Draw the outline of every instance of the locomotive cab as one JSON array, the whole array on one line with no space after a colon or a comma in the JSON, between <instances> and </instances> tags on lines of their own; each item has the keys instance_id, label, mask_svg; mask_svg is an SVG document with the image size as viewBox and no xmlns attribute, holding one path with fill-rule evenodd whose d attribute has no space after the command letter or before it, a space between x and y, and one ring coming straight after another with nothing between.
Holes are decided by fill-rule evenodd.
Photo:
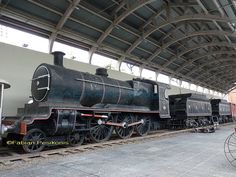
<instances>
[{"instance_id":1,"label":"locomotive cab","mask_svg":"<svg viewBox=\"0 0 236 177\"><path fill-rule=\"evenodd\" d=\"M166 98L166 90L171 88L169 86L169 85L145 79L135 78L137 79L133 79L134 96L133 103L135 105L145 105L149 107L151 111L159 111L159 114L160 118L170 118L169 104L169 100L167 96Z\"/></svg>"}]
</instances>

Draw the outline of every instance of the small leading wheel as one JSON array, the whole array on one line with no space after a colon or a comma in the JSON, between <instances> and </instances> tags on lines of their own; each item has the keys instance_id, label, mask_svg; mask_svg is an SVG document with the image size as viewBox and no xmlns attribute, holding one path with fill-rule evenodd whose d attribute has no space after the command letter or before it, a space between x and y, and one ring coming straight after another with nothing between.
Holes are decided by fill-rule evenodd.
<instances>
[{"instance_id":1,"label":"small leading wheel","mask_svg":"<svg viewBox=\"0 0 236 177\"><path fill-rule=\"evenodd\" d=\"M34 153L39 152L43 150L45 146L46 145L42 143L45 141L46 136L44 132L42 130L38 129L34 128L36 129L33 129L29 130L25 136L24 136L22 140L23 140L23 144L22 146L24 151L28 153Z\"/></svg>"},{"instance_id":2,"label":"small leading wheel","mask_svg":"<svg viewBox=\"0 0 236 177\"><path fill-rule=\"evenodd\" d=\"M83 133L79 132L74 132L69 135L68 136L68 142L70 146L78 146L83 144L85 137Z\"/></svg>"},{"instance_id":3,"label":"small leading wheel","mask_svg":"<svg viewBox=\"0 0 236 177\"><path fill-rule=\"evenodd\" d=\"M224 152L227 159L230 163L232 165L235 167L236 167L236 132L233 133L227 137L226 141L225 139L224 148Z\"/></svg>"},{"instance_id":4,"label":"small leading wheel","mask_svg":"<svg viewBox=\"0 0 236 177\"><path fill-rule=\"evenodd\" d=\"M98 122L102 121L99 119L94 118L90 119L88 124L89 126L90 136L92 141L97 143L102 142L109 140L112 134L113 130L113 126L101 124ZM106 120L107 121L111 120L110 119Z\"/></svg>"},{"instance_id":5,"label":"small leading wheel","mask_svg":"<svg viewBox=\"0 0 236 177\"><path fill-rule=\"evenodd\" d=\"M115 127L115 131L118 136L123 139L125 139L131 137L131 134L132 136L134 130L134 126L130 126L130 128L128 125L133 122L134 119L132 114L127 114L122 113L118 114L115 118L115 121L116 123L120 123L124 125L124 127Z\"/></svg>"},{"instance_id":6,"label":"small leading wheel","mask_svg":"<svg viewBox=\"0 0 236 177\"><path fill-rule=\"evenodd\" d=\"M149 133L151 125L151 120L147 117L140 117L139 116L138 121L142 121L144 123L138 124L135 128L135 129L138 135L143 136L147 135Z\"/></svg>"}]
</instances>

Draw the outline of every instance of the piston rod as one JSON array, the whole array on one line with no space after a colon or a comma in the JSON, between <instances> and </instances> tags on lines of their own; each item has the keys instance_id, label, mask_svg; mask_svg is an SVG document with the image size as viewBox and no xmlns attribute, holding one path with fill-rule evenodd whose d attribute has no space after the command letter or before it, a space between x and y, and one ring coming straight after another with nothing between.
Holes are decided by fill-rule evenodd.
<instances>
[{"instance_id":1,"label":"piston rod","mask_svg":"<svg viewBox=\"0 0 236 177\"><path fill-rule=\"evenodd\" d=\"M103 121L100 119L99 118L98 124L108 125L120 127L126 128L137 125L145 123L144 122L142 118L140 121L131 123L129 124L125 122L120 123L108 122Z\"/></svg>"}]
</instances>

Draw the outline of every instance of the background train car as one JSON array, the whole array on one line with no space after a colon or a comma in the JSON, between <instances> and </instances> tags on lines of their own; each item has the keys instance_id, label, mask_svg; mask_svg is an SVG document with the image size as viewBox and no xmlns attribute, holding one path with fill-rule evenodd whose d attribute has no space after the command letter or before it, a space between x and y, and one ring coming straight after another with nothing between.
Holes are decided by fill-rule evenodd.
<instances>
[{"instance_id":1,"label":"background train car","mask_svg":"<svg viewBox=\"0 0 236 177\"><path fill-rule=\"evenodd\" d=\"M236 104L232 103L230 103L231 114L232 116L232 121L236 121Z\"/></svg>"},{"instance_id":2,"label":"background train car","mask_svg":"<svg viewBox=\"0 0 236 177\"><path fill-rule=\"evenodd\" d=\"M173 128L185 126L190 128L193 127L203 126L211 124L212 112L210 101L207 99L205 95L191 93L187 94L169 95L170 112L171 116L170 124Z\"/></svg>"},{"instance_id":3,"label":"background train car","mask_svg":"<svg viewBox=\"0 0 236 177\"><path fill-rule=\"evenodd\" d=\"M232 114L231 110L230 103L229 104L226 100L218 99L211 99L212 114L214 118L217 118L219 123L224 123L228 122L232 120Z\"/></svg>"}]
</instances>

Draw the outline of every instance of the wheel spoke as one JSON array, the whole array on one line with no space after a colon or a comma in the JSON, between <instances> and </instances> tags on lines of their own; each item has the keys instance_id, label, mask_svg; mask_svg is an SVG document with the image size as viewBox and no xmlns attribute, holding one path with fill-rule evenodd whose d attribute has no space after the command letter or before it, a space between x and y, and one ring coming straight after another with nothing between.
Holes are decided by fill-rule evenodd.
<instances>
[{"instance_id":1,"label":"wheel spoke","mask_svg":"<svg viewBox=\"0 0 236 177\"><path fill-rule=\"evenodd\" d=\"M44 132L39 129L31 129L31 131L30 129L24 137L23 136L23 141L26 142L30 142L32 143L28 144L27 143L23 145L22 146L25 151L26 152L31 153L38 152L42 150L43 150L44 146L42 142L44 141L46 136L45 136Z\"/></svg>"},{"instance_id":2,"label":"wheel spoke","mask_svg":"<svg viewBox=\"0 0 236 177\"><path fill-rule=\"evenodd\" d=\"M97 119L92 119L89 121L90 135L91 139L95 142L102 142L107 140L111 137L113 129L113 126L105 125L100 125L97 123ZM110 121L110 117L109 119L106 121Z\"/></svg>"},{"instance_id":3,"label":"wheel spoke","mask_svg":"<svg viewBox=\"0 0 236 177\"><path fill-rule=\"evenodd\" d=\"M136 126L136 131L138 135L143 136L147 134L148 134L149 130L150 132L151 121L148 119L150 118L144 117L139 116L141 117L137 120L139 121L142 120L145 122L142 124L140 124Z\"/></svg>"},{"instance_id":4,"label":"wheel spoke","mask_svg":"<svg viewBox=\"0 0 236 177\"><path fill-rule=\"evenodd\" d=\"M75 132L71 134L68 136L68 141L71 146L78 146L82 144L83 144L84 140L84 138L85 138L83 133L79 132Z\"/></svg>"},{"instance_id":5,"label":"wheel spoke","mask_svg":"<svg viewBox=\"0 0 236 177\"><path fill-rule=\"evenodd\" d=\"M115 129L116 133L119 137L123 139L128 138L131 136L134 130L134 129L133 125L132 127L116 127ZM122 114L117 115L116 119L116 123L124 123L129 124L133 122L133 116L128 114L120 113Z\"/></svg>"}]
</instances>

